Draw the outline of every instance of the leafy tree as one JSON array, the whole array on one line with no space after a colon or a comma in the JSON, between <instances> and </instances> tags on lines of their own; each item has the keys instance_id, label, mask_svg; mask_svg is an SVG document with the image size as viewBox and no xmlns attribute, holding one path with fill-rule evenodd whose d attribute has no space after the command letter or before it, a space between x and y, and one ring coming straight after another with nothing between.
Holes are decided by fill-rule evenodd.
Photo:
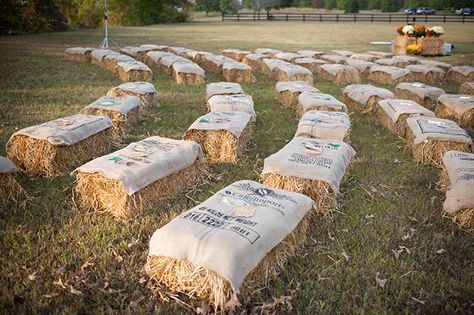
<instances>
[{"instance_id":1,"label":"leafy tree","mask_svg":"<svg viewBox=\"0 0 474 315\"><path fill-rule=\"evenodd\" d=\"M359 11L359 4L358 0L345 0L343 4L342 10L343 8L345 12L346 13L358 13Z\"/></svg>"},{"instance_id":2,"label":"leafy tree","mask_svg":"<svg viewBox=\"0 0 474 315\"><path fill-rule=\"evenodd\" d=\"M337 0L325 0L325 7L327 10L331 10L336 8L337 6Z\"/></svg>"},{"instance_id":3,"label":"leafy tree","mask_svg":"<svg viewBox=\"0 0 474 315\"><path fill-rule=\"evenodd\" d=\"M381 9L381 0L368 0L367 8L370 10L374 10Z\"/></svg>"},{"instance_id":4,"label":"leafy tree","mask_svg":"<svg viewBox=\"0 0 474 315\"><path fill-rule=\"evenodd\" d=\"M381 0L381 8L382 12L396 12L400 10L400 4L399 0Z\"/></svg>"},{"instance_id":5,"label":"leafy tree","mask_svg":"<svg viewBox=\"0 0 474 315\"><path fill-rule=\"evenodd\" d=\"M197 0L193 8L194 10L199 11L203 11L207 14L205 15L208 16L208 13L213 11L216 12L220 11L220 1L218 0ZM245 0L244 3L245 5Z\"/></svg>"}]
</instances>

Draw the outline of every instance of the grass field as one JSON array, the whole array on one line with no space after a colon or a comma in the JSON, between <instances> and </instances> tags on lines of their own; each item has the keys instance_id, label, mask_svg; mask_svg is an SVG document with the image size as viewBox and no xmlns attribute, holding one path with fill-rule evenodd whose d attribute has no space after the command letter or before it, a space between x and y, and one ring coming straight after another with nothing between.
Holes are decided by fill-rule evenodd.
<instances>
[{"instance_id":1,"label":"grass field","mask_svg":"<svg viewBox=\"0 0 474 315\"><path fill-rule=\"evenodd\" d=\"M339 208L332 218L317 218L312 221L309 238L304 248L273 281L243 302L243 310L248 312L392 314L407 313L474 313L474 235L458 230L449 219L441 217L442 194L434 190L439 173L436 169L415 164L404 141L378 125L375 118L351 113L353 129L351 139L357 154L342 188ZM187 196L181 195L167 207L150 212L127 224L117 222L109 216L77 210L72 198L73 177L65 175L50 179L20 177L20 181L32 198L22 206L9 203L0 212L0 310L4 313L171 313L193 311L202 304L182 297L185 305L172 301L165 303L151 293L144 268L151 233L176 215L202 201L224 186L240 179L257 179L265 157L277 151L291 139L298 125L293 111L282 109L275 103L274 81L257 74L257 83L243 86L247 93L253 96L258 117L253 140L238 165L212 165L213 178ZM94 30L0 38L1 63L0 94L0 155L5 155L5 143L15 130L77 112L120 82L108 72L93 65L65 61L62 54L67 46L97 45L102 39L102 31ZM290 51L305 48L328 50L335 49L366 50L379 48L366 45L369 40L391 40L395 35L395 25L385 24L252 23L226 24L199 22L186 24L112 29L112 37L122 45L149 43L176 45L216 52L225 48L253 49L266 46ZM178 86L165 74L155 71L154 83L160 95L162 106L154 109L144 122L134 128L126 143L152 135L179 138L195 119L206 112L204 101L205 87ZM445 25L446 40L455 44L455 55L440 60L460 64L474 64L474 28L468 25ZM314 86L339 98L341 89L318 79ZM223 77L209 74L206 82L221 81ZM376 274L387 281L384 288L377 285ZM445 85L447 91L456 92L457 86Z\"/></svg>"}]
</instances>

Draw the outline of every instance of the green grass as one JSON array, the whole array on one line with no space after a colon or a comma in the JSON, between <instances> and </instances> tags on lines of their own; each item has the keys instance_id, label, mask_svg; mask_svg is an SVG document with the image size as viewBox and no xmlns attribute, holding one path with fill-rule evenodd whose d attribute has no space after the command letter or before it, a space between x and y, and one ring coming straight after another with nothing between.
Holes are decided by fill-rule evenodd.
<instances>
[{"instance_id":1,"label":"green grass","mask_svg":"<svg viewBox=\"0 0 474 315\"><path fill-rule=\"evenodd\" d=\"M448 220L441 217L443 195L435 190L437 169L415 164L405 142L378 125L375 118L352 113L352 145L358 153L342 186L338 212L331 218L313 219L307 243L299 256L294 258L275 280L243 303L243 310L259 312L263 303L272 303L274 298L290 295L293 312L310 314L323 313L397 314L402 313L472 313L474 309L474 249L472 235L460 231ZM182 312L187 310L175 302L164 303L150 292L144 270L150 234L179 213L195 205L194 200L202 201L224 186L240 179L257 179L265 157L277 151L291 139L298 123L293 111L280 108L275 102L274 81L257 74L257 83L243 86L246 92L253 96L258 117L253 140L237 165L212 165L213 177L188 197L181 195L167 207L146 213L129 224L118 223L109 216L84 212L76 208L72 198L73 177L66 175L51 179L29 178L21 175L19 180L33 198L22 207L9 202L0 212L0 309L6 313L103 313L112 311L120 313ZM15 130L77 112L120 82L108 72L93 65L64 61L62 55L67 45L96 45L102 37L101 31L71 31L71 32L0 38L2 55L0 87L0 155L5 155L5 143ZM223 48L251 49L264 46L293 50L303 48L369 50L368 41L390 39L394 34L394 24L363 25L354 37L349 33L360 24L262 23L225 24L197 22L188 24L113 29L112 34L121 44L150 43L173 44L216 52ZM162 105L134 128L126 143L152 135L179 138L195 119L206 112L204 101L205 87L178 86L166 75L155 70L154 83L159 92ZM472 26L448 25L446 38L456 44L456 55L441 60L460 64L472 64L474 53ZM323 81L317 81L314 86L339 98L342 89ZM378 287L374 278L377 271L380 278L389 280L384 288ZM410 250L395 258L393 251L404 245ZM221 81L221 76L209 74L206 82ZM287 305L279 305L275 311L290 312ZM184 299L194 310L201 303ZM71 288L82 291L81 295L71 294ZM446 85L446 89L453 92L458 87ZM60 279L66 288L55 283ZM129 247L135 239L139 243ZM343 252L350 256L347 261Z\"/></svg>"}]
</instances>

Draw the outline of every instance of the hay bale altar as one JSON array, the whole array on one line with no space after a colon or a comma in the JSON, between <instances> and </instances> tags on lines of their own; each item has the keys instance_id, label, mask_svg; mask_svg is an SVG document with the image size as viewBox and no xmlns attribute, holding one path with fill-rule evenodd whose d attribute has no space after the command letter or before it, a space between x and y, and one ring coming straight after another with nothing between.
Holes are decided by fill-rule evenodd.
<instances>
[{"instance_id":1,"label":"hay bale altar","mask_svg":"<svg viewBox=\"0 0 474 315\"><path fill-rule=\"evenodd\" d=\"M242 112L250 114L252 117L252 121L256 121L256 114L254 108L254 103L252 97L248 95L242 94L235 94L233 95L215 95L210 98L207 102L208 109L212 112L216 111L221 112Z\"/></svg>"},{"instance_id":2,"label":"hay bale altar","mask_svg":"<svg viewBox=\"0 0 474 315\"><path fill-rule=\"evenodd\" d=\"M250 53L252 54L245 55L242 60L242 62L250 66L253 70L254 71L261 71L261 68L263 59L267 58L267 55L262 54Z\"/></svg>"},{"instance_id":3,"label":"hay bale altar","mask_svg":"<svg viewBox=\"0 0 474 315\"><path fill-rule=\"evenodd\" d=\"M251 52L237 49L226 49L222 51L222 55L233 59L237 61L242 62L244 57L249 54L251 54Z\"/></svg>"},{"instance_id":4,"label":"hay bale altar","mask_svg":"<svg viewBox=\"0 0 474 315\"><path fill-rule=\"evenodd\" d=\"M445 81L446 74L443 70L437 67L426 65L410 65L406 67L406 70L410 71L411 80L430 84L441 84Z\"/></svg>"},{"instance_id":5,"label":"hay bale altar","mask_svg":"<svg viewBox=\"0 0 474 315\"><path fill-rule=\"evenodd\" d=\"M232 299L234 306L238 295L248 298L256 290L264 286L284 268L288 259L296 254L297 250L303 246L306 236L313 205L311 199L301 194L273 189L253 181L246 180L236 182L222 189L202 203L183 213L155 232L151 238L146 269L153 283L158 285L159 290L167 289L172 293L183 293L187 296L203 300L216 310L225 313L227 302Z\"/></svg>"},{"instance_id":6,"label":"hay bale altar","mask_svg":"<svg viewBox=\"0 0 474 315\"><path fill-rule=\"evenodd\" d=\"M317 138L324 139L333 139L349 143L350 133L350 120L348 115L344 112L320 111L314 110L310 110L303 115L299 122L295 137Z\"/></svg>"},{"instance_id":7,"label":"hay bale altar","mask_svg":"<svg viewBox=\"0 0 474 315\"><path fill-rule=\"evenodd\" d=\"M322 55L324 54L324 52L312 50L298 50L297 53L298 54L305 57L312 58L317 58Z\"/></svg>"},{"instance_id":8,"label":"hay bale altar","mask_svg":"<svg viewBox=\"0 0 474 315\"><path fill-rule=\"evenodd\" d=\"M153 75L153 74L150 68L141 62L135 61L131 61L127 62L117 62L117 71L120 79L125 82L142 81L150 81Z\"/></svg>"},{"instance_id":9,"label":"hay bale altar","mask_svg":"<svg viewBox=\"0 0 474 315\"><path fill-rule=\"evenodd\" d=\"M339 191L340 183L345 173L351 159L356 154L351 146L341 141L324 139L315 139L300 137L295 137L279 151L264 160L264 166L261 176L264 184L274 188L303 193L313 199L317 205L318 212L324 215L329 214L331 210L335 208L336 204L336 197Z\"/></svg>"},{"instance_id":10,"label":"hay bale altar","mask_svg":"<svg viewBox=\"0 0 474 315\"><path fill-rule=\"evenodd\" d=\"M304 113L310 110L338 111L339 112L347 112L347 108L346 105L338 100L333 96L328 94L312 92L302 92L298 97L298 104L297 113L301 118Z\"/></svg>"},{"instance_id":11,"label":"hay bale altar","mask_svg":"<svg viewBox=\"0 0 474 315\"><path fill-rule=\"evenodd\" d=\"M238 158L244 150L252 135L251 123L252 117L250 114L242 112L222 112L214 111L200 117L192 124L184 135L184 139L194 141L200 144L207 159L212 162L223 163L236 163Z\"/></svg>"},{"instance_id":12,"label":"hay bale altar","mask_svg":"<svg viewBox=\"0 0 474 315\"><path fill-rule=\"evenodd\" d=\"M205 165L201 160L202 155L200 146L196 142L190 141L169 139L160 137L150 137L143 140L129 144L127 147L89 162L76 169L74 173L77 182L75 192L80 202L80 206L85 209L109 213L119 220L128 220L145 210L150 209L156 210L165 201L173 199L180 193L185 193L201 182L206 176L207 171Z\"/></svg>"},{"instance_id":13,"label":"hay bale altar","mask_svg":"<svg viewBox=\"0 0 474 315\"><path fill-rule=\"evenodd\" d=\"M303 92L314 92L316 93L320 92L318 89L308 84L304 81L281 81L276 83L277 99L278 103L284 107L291 107L296 109L298 105L298 96Z\"/></svg>"},{"instance_id":14,"label":"hay bale altar","mask_svg":"<svg viewBox=\"0 0 474 315\"><path fill-rule=\"evenodd\" d=\"M463 83L460 89L460 93L463 94L467 94L474 95L474 82L467 82Z\"/></svg>"},{"instance_id":15,"label":"hay bale altar","mask_svg":"<svg viewBox=\"0 0 474 315\"><path fill-rule=\"evenodd\" d=\"M396 99L386 99L378 102L377 112L380 123L389 130L403 137L405 136L407 126L406 119L409 117L421 115L429 117L435 117L435 113L429 110L415 102L410 100Z\"/></svg>"},{"instance_id":16,"label":"hay bale altar","mask_svg":"<svg viewBox=\"0 0 474 315\"><path fill-rule=\"evenodd\" d=\"M96 48L84 47L73 47L65 49L65 53L64 56L66 60L69 60L83 62L91 62L91 52Z\"/></svg>"},{"instance_id":17,"label":"hay bale altar","mask_svg":"<svg viewBox=\"0 0 474 315\"><path fill-rule=\"evenodd\" d=\"M109 117L78 114L77 115L61 118L39 125L25 128L13 134L7 144L8 157L17 165L26 171L27 175L49 177L72 171L74 167L98 156L108 153L116 143L116 139L112 122Z\"/></svg>"},{"instance_id":18,"label":"hay bale altar","mask_svg":"<svg viewBox=\"0 0 474 315\"><path fill-rule=\"evenodd\" d=\"M360 80L359 70L356 68L351 66L338 64L328 64L324 65L321 65L318 69L317 73L319 77L325 80L337 84L335 85L344 86L346 85L360 83L361 79Z\"/></svg>"},{"instance_id":19,"label":"hay bale altar","mask_svg":"<svg viewBox=\"0 0 474 315\"><path fill-rule=\"evenodd\" d=\"M207 84L206 89L206 101L209 100L212 96L219 95L221 95L246 94L239 83L223 82L219 82L217 83L213 83Z\"/></svg>"},{"instance_id":20,"label":"hay bale altar","mask_svg":"<svg viewBox=\"0 0 474 315\"><path fill-rule=\"evenodd\" d=\"M448 71L447 76L447 81L459 84L464 84L462 83L474 81L474 67L468 66L455 66L457 67L453 67Z\"/></svg>"},{"instance_id":21,"label":"hay bale altar","mask_svg":"<svg viewBox=\"0 0 474 315\"><path fill-rule=\"evenodd\" d=\"M442 94L438 99L435 111L437 117L448 119L455 121L462 127L470 129L474 129L474 96L470 95L448 94Z\"/></svg>"},{"instance_id":22,"label":"hay bale altar","mask_svg":"<svg viewBox=\"0 0 474 315\"><path fill-rule=\"evenodd\" d=\"M18 201L26 196L26 192L15 179L15 175L18 171L17 167L11 162L8 158L0 156L0 206L10 200L14 201Z\"/></svg>"},{"instance_id":23,"label":"hay bale altar","mask_svg":"<svg viewBox=\"0 0 474 315\"><path fill-rule=\"evenodd\" d=\"M441 95L445 94L445 91L439 88L427 85L423 83L417 82L411 83L401 83L396 86L395 90L395 94L396 98L413 100L417 103L422 105L428 109L434 110L438 99Z\"/></svg>"},{"instance_id":24,"label":"hay bale altar","mask_svg":"<svg viewBox=\"0 0 474 315\"><path fill-rule=\"evenodd\" d=\"M380 100L387 99L394 99L394 94L390 90L366 84L353 84L355 85L350 85L344 88L342 100L347 106L353 110L366 114L372 114L376 111L377 104Z\"/></svg>"},{"instance_id":25,"label":"hay bale altar","mask_svg":"<svg viewBox=\"0 0 474 315\"><path fill-rule=\"evenodd\" d=\"M406 131L407 140L411 147L413 152L414 158L419 163L436 166L441 166L443 157L446 152L452 150L456 150L464 152L472 152L472 140L468 133L463 129L454 121L439 118L420 116L407 118L407 133Z\"/></svg>"},{"instance_id":26,"label":"hay bale altar","mask_svg":"<svg viewBox=\"0 0 474 315\"><path fill-rule=\"evenodd\" d=\"M373 66L370 70L368 78L370 81L381 84L394 86L401 82L408 82L413 81L411 77L411 73L409 70L401 68L389 66Z\"/></svg>"},{"instance_id":27,"label":"hay bale altar","mask_svg":"<svg viewBox=\"0 0 474 315\"><path fill-rule=\"evenodd\" d=\"M176 62L172 65L173 73L173 77L178 84L195 85L200 85L205 84L205 71L195 63L189 62L184 63L180 62Z\"/></svg>"},{"instance_id":28,"label":"hay bale altar","mask_svg":"<svg viewBox=\"0 0 474 315\"><path fill-rule=\"evenodd\" d=\"M443 205L443 209L446 215L452 218L454 222L458 224L463 229L470 230L474 229L474 154L457 151L447 151L443 158L443 173L445 173L444 177L448 180L448 185L449 189L446 193L446 199Z\"/></svg>"},{"instance_id":29,"label":"hay bale altar","mask_svg":"<svg viewBox=\"0 0 474 315\"><path fill-rule=\"evenodd\" d=\"M326 64L328 63L324 60L307 57L303 58L298 58L293 60L293 63L300 66L304 67L311 71L311 73L316 74L318 70L319 66Z\"/></svg>"},{"instance_id":30,"label":"hay bale altar","mask_svg":"<svg viewBox=\"0 0 474 315\"><path fill-rule=\"evenodd\" d=\"M370 72L371 67L372 67L376 65L376 63L361 60L353 59L348 59L346 63L347 63L347 65L355 68L359 71L359 75L365 77L367 77Z\"/></svg>"},{"instance_id":31,"label":"hay bale altar","mask_svg":"<svg viewBox=\"0 0 474 315\"><path fill-rule=\"evenodd\" d=\"M257 81L253 74L252 69L250 66L244 63L240 62L232 61L234 62L227 62L222 65L222 74L226 80L226 81L230 82L245 83L252 83Z\"/></svg>"},{"instance_id":32,"label":"hay bale altar","mask_svg":"<svg viewBox=\"0 0 474 315\"><path fill-rule=\"evenodd\" d=\"M314 79L313 75L309 69L293 64L286 63L284 64L278 65L273 69L274 77L279 81L304 81L311 85L313 84L313 79Z\"/></svg>"},{"instance_id":33,"label":"hay bale altar","mask_svg":"<svg viewBox=\"0 0 474 315\"><path fill-rule=\"evenodd\" d=\"M138 97L140 101L140 105L139 110L140 114L146 114L153 108L160 105L156 91L154 85L147 82L138 81L134 82L130 82L124 83L118 86L111 89L107 92L107 96L116 97L133 96Z\"/></svg>"}]
</instances>

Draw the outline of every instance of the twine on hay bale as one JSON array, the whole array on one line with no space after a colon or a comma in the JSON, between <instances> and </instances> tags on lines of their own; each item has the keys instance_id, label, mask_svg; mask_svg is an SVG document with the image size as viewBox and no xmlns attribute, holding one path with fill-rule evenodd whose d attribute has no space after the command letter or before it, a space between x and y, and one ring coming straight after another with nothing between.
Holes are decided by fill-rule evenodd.
<instances>
[{"instance_id":1,"label":"twine on hay bale","mask_svg":"<svg viewBox=\"0 0 474 315\"><path fill-rule=\"evenodd\" d=\"M88 116L80 114L52 121L44 124L23 129L12 135L7 144L7 152L10 159L30 176L37 176L50 177L69 172L76 166L96 157L108 153L117 142L115 133L112 127L112 121L107 117ZM67 127L76 128L69 131ZM44 139L47 134L51 135ZM62 124L65 128L61 127Z\"/></svg>"},{"instance_id":2,"label":"twine on hay bale","mask_svg":"<svg viewBox=\"0 0 474 315\"><path fill-rule=\"evenodd\" d=\"M125 82L142 81L150 81L153 75L153 74L150 68L141 62L136 61L134 62L117 62L117 72L120 79Z\"/></svg>"},{"instance_id":3,"label":"twine on hay bale","mask_svg":"<svg viewBox=\"0 0 474 315\"><path fill-rule=\"evenodd\" d=\"M368 80L377 83L394 86L401 82L408 82L413 81L411 77L411 73L409 70L401 68L389 66L373 66L370 70L369 77L368 75Z\"/></svg>"},{"instance_id":4,"label":"twine on hay bale","mask_svg":"<svg viewBox=\"0 0 474 315\"><path fill-rule=\"evenodd\" d=\"M360 83L361 79L360 78L359 71L354 67L346 65L336 64L329 64L325 65L321 65L318 69L318 76L324 80L329 81L337 85L342 86L353 84Z\"/></svg>"},{"instance_id":5,"label":"twine on hay bale","mask_svg":"<svg viewBox=\"0 0 474 315\"><path fill-rule=\"evenodd\" d=\"M425 65L410 65L405 68L410 72L411 80L426 83L437 84L441 84L445 81L446 73L439 68L433 66Z\"/></svg>"},{"instance_id":6,"label":"twine on hay bale","mask_svg":"<svg viewBox=\"0 0 474 315\"><path fill-rule=\"evenodd\" d=\"M454 122L449 120L431 117L417 116L407 118L407 126L406 133L407 141L412 150L415 161L423 164L441 167L443 157L445 153L451 150L455 150L465 152L472 152L472 140L466 131L461 128Z\"/></svg>"},{"instance_id":7,"label":"twine on hay bale","mask_svg":"<svg viewBox=\"0 0 474 315\"><path fill-rule=\"evenodd\" d=\"M124 83L120 85L109 90L106 95L113 97L118 97L133 96L138 97L140 101L140 105L139 110L140 115L146 115L151 109L155 107L160 106L159 99L155 88L153 84L146 82L139 81L135 82L130 82Z\"/></svg>"},{"instance_id":8,"label":"twine on hay bale","mask_svg":"<svg viewBox=\"0 0 474 315\"><path fill-rule=\"evenodd\" d=\"M327 62L323 60L309 57L304 57L306 58L298 58L293 60L293 63L300 66L304 67L311 71L312 74L313 72L313 75L317 74L318 68L322 65L327 64Z\"/></svg>"},{"instance_id":9,"label":"twine on hay bale","mask_svg":"<svg viewBox=\"0 0 474 315\"><path fill-rule=\"evenodd\" d=\"M444 94L439 97L437 101L435 112L437 117L442 118L449 119L454 121L458 123L461 127L470 129L474 129L474 96L470 95L448 94Z\"/></svg>"},{"instance_id":10,"label":"twine on hay bale","mask_svg":"<svg viewBox=\"0 0 474 315\"><path fill-rule=\"evenodd\" d=\"M474 95L474 82L466 82L461 85L460 92L458 93L462 94L465 94Z\"/></svg>"},{"instance_id":11,"label":"twine on hay bale","mask_svg":"<svg viewBox=\"0 0 474 315\"><path fill-rule=\"evenodd\" d=\"M380 100L387 99L394 99L394 94L390 90L382 88L367 84L353 84L345 87L343 91L342 101L351 109L360 112L364 114L372 114L376 111L377 104Z\"/></svg>"},{"instance_id":12,"label":"twine on hay bale","mask_svg":"<svg viewBox=\"0 0 474 315\"><path fill-rule=\"evenodd\" d=\"M231 58L239 62L242 62L244 57L252 52L248 51L247 51L236 49L226 49L222 51L222 55L227 56L225 57Z\"/></svg>"},{"instance_id":13,"label":"twine on hay bale","mask_svg":"<svg viewBox=\"0 0 474 315\"><path fill-rule=\"evenodd\" d=\"M15 179L15 175L18 171L17 167L11 162L8 158L0 156L0 205L10 200L17 202L21 199L27 197L27 193Z\"/></svg>"},{"instance_id":14,"label":"twine on hay bale","mask_svg":"<svg viewBox=\"0 0 474 315\"><path fill-rule=\"evenodd\" d=\"M414 82L412 83L400 83L396 86L395 90L395 94L396 98L401 99L407 99L412 100L430 110L434 110L438 99L441 95L445 94L445 91L439 88L427 85L423 83L419 82Z\"/></svg>"},{"instance_id":15,"label":"twine on hay bale","mask_svg":"<svg viewBox=\"0 0 474 315\"><path fill-rule=\"evenodd\" d=\"M304 81L281 81L276 83L277 101L281 106L286 107L297 108L298 104L298 96L303 92L316 92L316 93L320 92L318 89L308 84Z\"/></svg>"},{"instance_id":16,"label":"twine on hay bale","mask_svg":"<svg viewBox=\"0 0 474 315\"><path fill-rule=\"evenodd\" d=\"M178 84L193 85L201 85L205 83L205 73L203 69L196 64L191 62L181 63L183 62L177 62L172 65L173 71L173 77Z\"/></svg>"},{"instance_id":17,"label":"twine on hay bale","mask_svg":"<svg viewBox=\"0 0 474 315\"><path fill-rule=\"evenodd\" d=\"M300 120L294 137L316 138L323 139L335 139L346 143L350 143L350 135L351 129L349 116L344 112L335 112L311 110L305 113Z\"/></svg>"},{"instance_id":18,"label":"twine on hay bale","mask_svg":"<svg viewBox=\"0 0 474 315\"><path fill-rule=\"evenodd\" d=\"M312 205L308 197L290 192L272 189L252 181L239 181L225 188L201 204L179 216L153 234L151 241L146 270L150 277L156 291L165 290L173 294L180 293L190 298L203 300L210 304L216 312L225 312L230 305L230 300L234 301L251 299L252 293L259 288L264 287L285 268L287 261L297 253L303 246L307 237ZM245 195L256 198L248 207L254 210L255 215L248 217L239 217L236 211L239 207L228 203L230 197L226 197L224 192L234 195ZM179 253L187 251L190 246L196 246L197 238L202 229L212 228L213 232L203 247L203 254L196 255L181 259L176 258ZM231 217L239 222L258 223L250 232L243 224L230 224L235 228L230 230L216 225L209 227L195 221L196 216L211 218L217 223L226 222L226 217ZM288 214L285 221L263 202L277 203L284 208L278 210ZM184 234L174 248L163 246L168 242L168 238ZM207 212L208 208L217 210L213 213L226 214L218 218ZM216 260L214 253L225 252L226 256ZM240 266L233 265L229 260L241 260ZM241 235L240 231L248 231L248 239ZM260 235L256 240L252 237L256 234ZM199 260L199 264L194 264L194 260ZM243 198L242 203L248 203Z\"/></svg>"},{"instance_id":19,"label":"twine on hay bale","mask_svg":"<svg viewBox=\"0 0 474 315\"><path fill-rule=\"evenodd\" d=\"M474 81L474 67L468 66L455 66L457 67L453 67L448 71L447 76L447 81L459 84L464 84L462 83Z\"/></svg>"},{"instance_id":20,"label":"twine on hay bale","mask_svg":"<svg viewBox=\"0 0 474 315\"><path fill-rule=\"evenodd\" d=\"M226 80L226 81L230 82L245 83L252 83L257 81L253 74L252 68L244 63L240 62L232 61L234 62L227 62L222 65L222 74Z\"/></svg>"},{"instance_id":21,"label":"twine on hay bale","mask_svg":"<svg viewBox=\"0 0 474 315\"><path fill-rule=\"evenodd\" d=\"M370 72L371 67L375 66L376 65L375 63L361 60L353 59L348 59L346 63L347 63L348 66L351 66L355 68L359 71L360 76L365 77L367 77Z\"/></svg>"},{"instance_id":22,"label":"twine on hay bale","mask_svg":"<svg viewBox=\"0 0 474 315\"><path fill-rule=\"evenodd\" d=\"M68 60L82 62L91 62L91 53L94 49L95 48L85 47L72 47L66 49L65 52L64 56L65 60Z\"/></svg>"},{"instance_id":23,"label":"twine on hay bale","mask_svg":"<svg viewBox=\"0 0 474 315\"><path fill-rule=\"evenodd\" d=\"M242 62L248 65L255 71L261 71L262 61L263 59L267 58L267 55L261 54L252 53L252 54L245 55L242 60Z\"/></svg>"},{"instance_id":24,"label":"twine on hay bale","mask_svg":"<svg viewBox=\"0 0 474 315\"><path fill-rule=\"evenodd\" d=\"M303 117L304 113L310 110L334 111L343 112L347 112L347 106L343 103L338 100L333 96L329 94L310 92L302 92L298 97L298 106L296 110L299 117Z\"/></svg>"}]
</instances>

